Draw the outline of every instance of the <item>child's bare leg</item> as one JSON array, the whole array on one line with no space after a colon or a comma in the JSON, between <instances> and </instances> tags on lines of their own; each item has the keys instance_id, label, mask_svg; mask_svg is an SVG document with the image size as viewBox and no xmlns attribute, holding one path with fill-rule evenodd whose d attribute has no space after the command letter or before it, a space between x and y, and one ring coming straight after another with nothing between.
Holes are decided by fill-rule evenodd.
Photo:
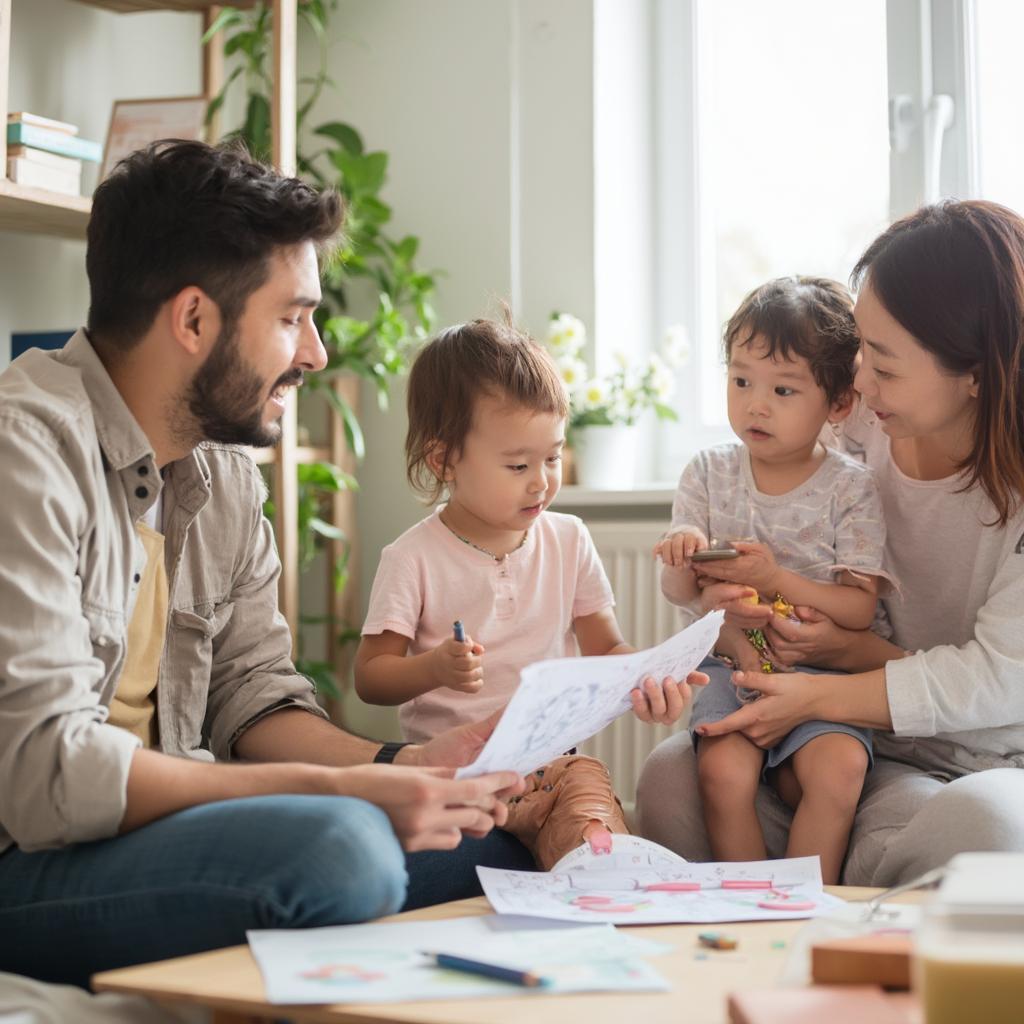
<instances>
[{"instance_id":1,"label":"child's bare leg","mask_svg":"<svg viewBox=\"0 0 1024 1024\"><path fill-rule=\"evenodd\" d=\"M761 827L755 811L755 800L765 753L738 732L718 737L701 737L698 747L698 775L706 825L713 854L716 860L731 861L763 860L767 856Z\"/></svg>"},{"instance_id":2,"label":"child's bare leg","mask_svg":"<svg viewBox=\"0 0 1024 1024\"><path fill-rule=\"evenodd\" d=\"M797 751L792 758L793 773L802 793L791 827L786 855L792 857L819 855L824 884L838 883L858 802L861 794L868 763L868 756L864 745L854 737L839 733L830 733L815 737Z\"/></svg>"}]
</instances>

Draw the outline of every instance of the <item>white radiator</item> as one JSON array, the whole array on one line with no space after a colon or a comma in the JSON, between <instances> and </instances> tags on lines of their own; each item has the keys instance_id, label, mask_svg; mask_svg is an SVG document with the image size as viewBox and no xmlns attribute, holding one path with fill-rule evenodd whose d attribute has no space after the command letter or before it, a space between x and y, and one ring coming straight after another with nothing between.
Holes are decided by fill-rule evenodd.
<instances>
[{"instance_id":1,"label":"white radiator","mask_svg":"<svg viewBox=\"0 0 1024 1024\"><path fill-rule=\"evenodd\" d=\"M589 521L587 525L594 540L615 595L617 616L625 641L638 648L647 648L665 640L680 628L677 610L661 595L659 582L660 564L652 556L652 548L666 528L666 522L611 522ZM581 751L602 760L609 768L615 790L624 804L630 807L634 803L637 783L644 761L657 744L677 730L685 727L685 723L670 727L642 723L631 713L621 717L582 746Z\"/></svg>"}]
</instances>

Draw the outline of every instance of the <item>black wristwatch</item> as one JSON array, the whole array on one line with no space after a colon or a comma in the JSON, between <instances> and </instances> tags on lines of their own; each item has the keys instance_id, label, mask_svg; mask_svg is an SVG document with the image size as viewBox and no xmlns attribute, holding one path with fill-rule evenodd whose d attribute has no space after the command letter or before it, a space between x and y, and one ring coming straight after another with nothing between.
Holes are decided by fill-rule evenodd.
<instances>
[{"instance_id":1,"label":"black wristwatch","mask_svg":"<svg viewBox=\"0 0 1024 1024\"><path fill-rule=\"evenodd\" d=\"M411 744L405 742L385 742L374 756L373 763L393 763L398 752L403 748Z\"/></svg>"}]
</instances>

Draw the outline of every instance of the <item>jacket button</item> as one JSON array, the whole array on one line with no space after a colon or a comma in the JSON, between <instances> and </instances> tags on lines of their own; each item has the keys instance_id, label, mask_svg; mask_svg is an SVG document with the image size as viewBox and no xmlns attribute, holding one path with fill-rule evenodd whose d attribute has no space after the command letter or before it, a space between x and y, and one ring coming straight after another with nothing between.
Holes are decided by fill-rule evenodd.
<instances>
[{"instance_id":1,"label":"jacket button","mask_svg":"<svg viewBox=\"0 0 1024 1024\"><path fill-rule=\"evenodd\" d=\"M135 489L135 496L141 499L148 497L148 490L145 486L140 486Z\"/></svg>"}]
</instances>

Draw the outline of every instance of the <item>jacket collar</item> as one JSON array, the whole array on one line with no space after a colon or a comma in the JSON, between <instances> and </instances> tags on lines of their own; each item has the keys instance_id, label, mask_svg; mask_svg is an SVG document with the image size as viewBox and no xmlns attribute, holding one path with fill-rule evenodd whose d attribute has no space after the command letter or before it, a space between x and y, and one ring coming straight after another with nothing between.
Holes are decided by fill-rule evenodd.
<instances>
[{"instance_id":1,"label":"jacket collar","mask_svg":"<svg viewBox=\"0 0 1024 1024\"><path fill-rule=\"evenodd\" d=\"M79 370L83 384L91 405L96 432L105 465L108 469L119 472L142 465L148 466L148 472L158 479L153 448L147 436L127 406L95 350L84 328L79 328L56 357L62 362ZM201 505L210 492L210 475L207 460L198 448L164 469L175 473L182 485L182 497ZM201 492L193 497L192 490Z\"/></svg>"}]
</instances>

